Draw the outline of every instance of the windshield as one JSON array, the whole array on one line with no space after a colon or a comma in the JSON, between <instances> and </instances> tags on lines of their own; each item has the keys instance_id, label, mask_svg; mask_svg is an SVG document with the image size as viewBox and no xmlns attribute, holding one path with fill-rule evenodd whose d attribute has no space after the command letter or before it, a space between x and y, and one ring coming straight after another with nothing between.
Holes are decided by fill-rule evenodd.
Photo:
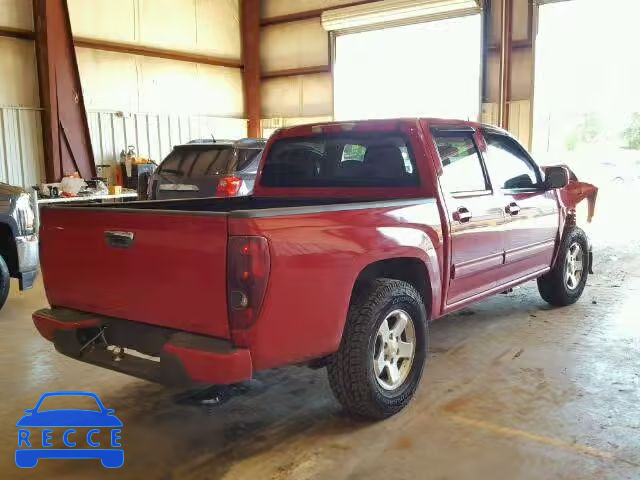
<instances>
[{"instance_id":1,"label":"windshield","mask_svg":"<svg viewBox=\"0 0 640 480\"><path fill-rule=\"evenodd\" d=\"M102 411L93 397L84 395L56 395L54 396L46 396L38 408L38 412L66 409L97 411Z\"/></svg>"},{"instance_id":2,"label":"windshield","mask_svg":"<svg viewBox=\"0 0 640 480\"><path fill-rule=\"evenodd\" d=\"M351 186L355 187L414 186L418 185L418 177L414 158L406 139L398 134L364 134L350 133L277 140L273 145L265 161L261 182L262 186L281 187L336 187Z\"/></svg>"},{"instance_id":3,"label":"windshield","mask_svg":"<svg viewBox=\"0 0 640 480\"><path fill-rule=\"evenodd\" d=\"M238 149L230 147L214 147L210 149L202 149L176 148L164 161L159 168L160 173L170 174L189 177L194 176L202 176L231 174L243 169L250 165L252 160L259 154L260 149Z\"/></svg>"}]
</instances>

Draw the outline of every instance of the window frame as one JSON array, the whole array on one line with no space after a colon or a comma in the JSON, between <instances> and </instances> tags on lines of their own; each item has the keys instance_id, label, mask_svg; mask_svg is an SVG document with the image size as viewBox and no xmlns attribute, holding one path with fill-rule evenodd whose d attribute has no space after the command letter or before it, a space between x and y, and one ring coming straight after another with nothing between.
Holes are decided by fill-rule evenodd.
<instances>
[{"instance_id":1,"label":"window frame","mask_svg":"<svg viewBox=\"0 0 640 480\"><path fill-rule=\"evenodd\" d=\"M536 183L533 187L513 188L503 188L501 185L496 187L499 191L507 193L518 193L537 192L545 190L544 181L541 170L527 151L516 139L509 135L502 132L492 130L484 128L482 133L486 147L486 149L483 153L483 162L490 178L492 184L494 183L490 173L486 164L486 160L489 156L490 137L497 137L510 144L516 146L516 150L521 154L520 158L531 167L535 174L536 178Z\"/></svg>"},{"instance_id":2,"label":"window frame","mask_svg":"<svg viewBox=\"0 0 640 480\"><path fill-rule=\"evenodd\" d=\"M460 128L453 126L440 126L431 128L431 135L433 144L441 164L444 173L444 165L442 165L442 158L436 142L436 137L450 137L457 136L470 138L476 151L483 175L485 186L485 190L472 190L450 191L446 190L443 185L443 189L448 194L455 198L462 198L478 196L488 196L493 194L493 186L484 159L483 155L476 138L477 131L472 128Z\"/></svg>"}]
</instances>

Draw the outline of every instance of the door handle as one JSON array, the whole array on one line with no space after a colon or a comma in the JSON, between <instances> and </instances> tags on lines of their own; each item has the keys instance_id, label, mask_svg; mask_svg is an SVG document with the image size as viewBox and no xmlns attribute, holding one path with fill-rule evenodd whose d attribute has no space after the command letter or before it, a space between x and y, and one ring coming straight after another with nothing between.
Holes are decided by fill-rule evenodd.
<instances>
[{"instance_id":1,"label":"door handle","mask_svg":"<svg viewBox=\"0 0 640 480\"><path fill-rule=\"evenodd\" d=\"M470 221L472 217L472 215L470 211L465 207L459 207L453 214L452 216L454 221L456 221L460 223L465 223Z\"/></svg>"},{"instance_id":2,"label":"door handle","mask_svg":"<svg viewBox=\"0 0 640 480\"><path fill-rule=\"evenodd\" d=\"M116 248L129 248L132 244L136 235L132 232L112 231L105 231L105 240L108 246Z\"/></svg>"},{"instance_id":3,"label":"door handle","mask_svg":"<svg viewBox=\"0 0 640 480\"><path fill-rule=\"evenodd\" d=\"M520 211L520 207L515 202L511 202L510 204L505 207L505 212L513 216L518 214Z\"/></svg>"}]
</instances>

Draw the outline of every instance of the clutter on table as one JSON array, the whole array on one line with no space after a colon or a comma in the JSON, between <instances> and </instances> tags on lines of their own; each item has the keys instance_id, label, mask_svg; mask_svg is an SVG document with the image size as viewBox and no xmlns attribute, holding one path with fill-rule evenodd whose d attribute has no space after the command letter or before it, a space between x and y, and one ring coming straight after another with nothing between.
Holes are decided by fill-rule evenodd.
<instances>
[{"instance_id":1,"label":"clutter on table","mask_svg":"<svg viewBox=\"0 0 640 480\"><path fill-rule=\"evenodd\" d=\"M72 200L93 199L97 197L103 199L108 196L146 199L148 181L156 167L156 163L147 158L137 155L134 146L129 146L121 152L118 165L104 164L96 165L97 176L88 180L82 179L77 172L70 172L65 175L60 182L46 183L33 187L41 200L67 199Z\"/></svg>"},{"instance_id":2,"label":"clutter on table","mask_svg":"<svg viewBox=\"0 0 640 480\"><path fill-rule=\"evenodd\" d=\"M154 161L137 155L134 146L128 146L126 152L123 150L120 155L120 165L116 172L116 185L120 185L129 189L137 191L140 199L147 199L147 189L150 178L157 166Z\"/></svg>"},{"instance_id":3,"label":"clutter on table","mask_svg":"<svg viewBox=\"0 0 640 480\"><path fill-rule=\"evenodd\" d=\"M38 192L38 197L42 199L53 198L62 198L85 197L99 195L105 195L109 194L108 188L102 178L96 178L86 181L75 174L72 174L64 177L60 182L46 183L33 187Z\"/></svg>"}]
</instances>

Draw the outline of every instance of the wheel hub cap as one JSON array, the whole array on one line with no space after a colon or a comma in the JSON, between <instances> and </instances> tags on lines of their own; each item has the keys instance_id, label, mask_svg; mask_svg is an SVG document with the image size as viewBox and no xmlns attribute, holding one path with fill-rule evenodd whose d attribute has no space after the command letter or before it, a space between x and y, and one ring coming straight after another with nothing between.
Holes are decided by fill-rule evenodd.
<instances>
[{"instance_id":1,"label":"wheel hub cap","mask_svg":"<svg viewBox=\"0 0 640 480\"><path fill-rule=\"evenodd\" d=\"M374 372L379 385L386 390L394 390L401 386L409 375L415 354L416 339L414 322L407 312L398 309L389 313L382 322L376 335L373 354Z\"/></svg>"},{"instance_id":2,"label":"wheel hub cap","mask_svg":"<svg viewBox=\"0 0 640 480\"><path fill-rule=\"evenodd\" d=\"M566 258L565 277L565 283L568 289L573 290L577 288L583 276L583 253L579 243L573 243L570 247Z\"/></svg>"}]
</instances>

